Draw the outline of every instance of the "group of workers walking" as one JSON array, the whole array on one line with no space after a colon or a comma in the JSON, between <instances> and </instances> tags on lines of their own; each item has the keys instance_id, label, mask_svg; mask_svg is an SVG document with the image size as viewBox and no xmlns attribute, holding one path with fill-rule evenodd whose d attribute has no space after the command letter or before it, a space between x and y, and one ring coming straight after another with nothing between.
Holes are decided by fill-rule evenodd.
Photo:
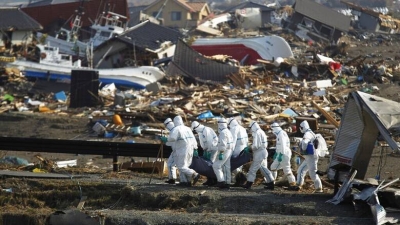
<instances>
[{"instance_id":1,"label":"group of workers walking","mask_svg":"<svg viewBox=\"0 0 400 225\"><path fill-rule=\"evenodd\" d=\"M286 132L275 122L270 125L273 133L276 137L276 149L272 163L268 169L268 143L267 136L256 121L252 121L249 125L248 129L252 136L252 142L249 146L248 131L233 117L228 119L222 118L218 120L218 129L217 133L211 128L202 124L197 121L193 121L190 128L183 124L182 116L176 116L173 120L169 118L164 121L164 125L169 131L168 137L162 137L163 142L172 148L172 152L167 162L169 178L166 182L170 184L175 184L177 179L177 169L179 172L179 183L176 185L187 186L191 186L197 183L201 175L193 169L190 168L194 156L198 156L198 149L200 145L203 150L203 158L212 164L212 169L216 178L208 177L204 185L214 186L223 189L228 189L235 181L234 179L237 173L242 172L242 165L231 171L231 158L239 156L243 151L247 153L252 152L252 161L246 177L248 181L242 187L247 189L251 188L256 178L256 174L259 169L264 178L265 182L265 189L273 190L274 188L278 170L282 170L289 182L289 189L298 190L303 186L306 173L309 172L310 177L314 182L315 192L323 192L321 181L317 173L318 154L304 155L304 160L299 167L297 173L297 180L293 174L290 163L292 155L290 140ZM315 139L315 135L308 123L305 119L300 125L300 131L304 134L302 139L299 144L300 151L305 152L309 143ZM199 145L196 139L194 133L198 133Z\"/></svg>"}]
</instances>

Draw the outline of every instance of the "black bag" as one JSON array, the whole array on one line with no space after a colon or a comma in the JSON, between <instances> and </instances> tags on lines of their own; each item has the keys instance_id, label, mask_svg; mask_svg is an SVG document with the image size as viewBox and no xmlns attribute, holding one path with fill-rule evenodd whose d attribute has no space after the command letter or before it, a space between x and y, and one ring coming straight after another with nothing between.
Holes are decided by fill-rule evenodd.
<instances>
[{"instance_id":1,"label":"black bag","mask_svg":"<svg viewBox=\"0 0 400 225\"><path fill-rule=\"evenodd\" d=\"M317 149L318 149L319 141L317 137L315 137L313 141L314 148Z\"/></svg>"},{"instance_id":2,"label":"black bag","mask_svg":"<svg viewBox=\"0 0 400 225\"><path fill-rule=\"evenodd\" d=\"M198 157L193 157L192 163L189 168L190 168L194 170L201 175L205 176L208 178L212 178L216 179L216 177L214 171L212 167L212 162L201 157L196 156ZM236 169L245 164L251 160L251 154L243 151L236 157L231 157L231 171L232 171Z\"/></svg>"}]
</instances>

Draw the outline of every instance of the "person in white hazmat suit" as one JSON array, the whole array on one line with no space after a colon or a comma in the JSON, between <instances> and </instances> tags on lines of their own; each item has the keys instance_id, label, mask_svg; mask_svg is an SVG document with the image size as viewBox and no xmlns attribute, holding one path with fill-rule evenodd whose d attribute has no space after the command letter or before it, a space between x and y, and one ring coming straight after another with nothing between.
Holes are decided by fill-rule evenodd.
<instances>
[{"instance_id":1,"label":"person in white hazmat suit","mask_svg":"<svg viewBox=\"0 0 400 225\"><path fill-rule=\"evenodd\" d=\"M215 148L218 152L217 158L212 166L215 174L217 178L217 183L216 187L230 189L231 173L231 169L230 160L233 150L233 138L231 133L227 127L227 120L223 118L218 120L218 133L219 133L217 146Z\"/></svg>"},{"instance_id":2,"label":"person in white hazmat suit","mask_svg":"<svg viewBox=\"0 0 400 225\"><path fill-rule=\"evenodd\" d=\"M175 149L174 142L168 142L168 137L161 137L161 139L167 146L171 146L172 150L172 151L167 161L168 174L168 178L170 178L166 181L165 182L169 184L175 184L177 177L176 169L177 171L177 169L175 161L174 156L176 152ZM167 118L164 122L164 125L169 132L169 135L171 135L173 130L175 127L175 126L171 118ZM181 177L183 178L185 183L187 183L187 182L185 177Z\"/></svg>"},{"instance_id":3,"label":"person in white hazmat suit","mask_svg":"<svg viewBox=\"0 0 400 225\"><path fill-rule=\"evenodd\" d=\"M217 146L218 142L218 137L214 130L211 128L203 125L196 121L193 121L191 125L191 129L196 132L198 133L200 145L202 147L203 151L203 158L212 162L213 163L215 162L217 154L217 152L215 148ZM216 183L215 179L207 177L207 181L202 184L204 185L212 185Z\"/></svg>"},{"instance_id":4,"label":"person in white hazmat suit","mask_svg":"<svg viewBox=\"0 0 400 225\"><path fill-rule=\"evenodd\" d=\"M181 116L176 116L173 120L175 127L171 134L170 134L168 138L168 142L174 142L175 150L174 158L175 162L180 174L180 181L181 181L179 185L184 186L191 186L196 184L200 177L198 173L192 169L189 168L192 162L193 155L194 149L197 149L197 142L195 138L193 133L190 128L184 125L183 121ZM193 184L190 182L193 178Z\"/></svg>"},{"instance_id":5,"label":"person in white hazmat suit","mask_svg":"<svg viewBox=\"0 0 400 225\"><path fill-rule=\"evenodd\" d=\"M279 124L275 122L271 124L271 126L272 130L276 137L276 150L272 160L274 160L270 167L272 173L275 181L277 178L277 174L278 170L282 169L288 180L290 186L294 186L296 185L296 181L291 169L291 165L290 162L292 154L290 147L290 140L286 132L281 128Z\"/></svg>"},{"instance_id":6,"label":"person in white hazmat suit","mask_svg":"<svg viewBox=\"0 0 400 225\"><path fill-rule=\"evenodd\" d=\"M246 129L238 123L238 121L233 117L232 117L228 119L228 127L231 133L233 138L233 142L234 150L233 149L232 157L237 157L240 153L243 150L248 147L248 135ZM242 171L242 166L239 167L232 171L232 182L235 183L235 177L238 173Z\"/></svg>"},{"instance_id":7,"label":"person in white hazmat suit","mask_svg":"<svg viewBox=\"0 0 400 225\"><path fill-rule=\"evenodd\" d=\"M268 168L268 163L267 159L268 155L267 147L268 147L267 137L264 131L260 127L256 121L252 121L249 126L252 133L253 141L251 147L253 154L253 160L247 174L247 182L243 186L243 188L250 189L255 180L257 171L260 170L262 174L265 178L267 182L266 187L272 190L274 189L274 180L273 176L271 172Z\"/></svg>"},{"instance_id":8,"label":"person in white hazmat suit","mask_svg":"<svg viewBox=\"0 0 400 225\"><path fill-rule=\"evenodd\" d=\"M309 172L309 177L313 180L315 188L315 192L319 193L323 193L322 185L321 181L317 173L318 154L315 149L313 154L303 154L304 158L305 158L298 168L297 173L297 185L292 189L296 190L300 190L304 183L304 179L307 172ZM309 123L305 120L300 123L300 131L304 134L302 139L299 144L301 151L304 152L307 150L308 143L313 141L316 137L315 133L310 129Z\"/></svg>"}]
</instances>

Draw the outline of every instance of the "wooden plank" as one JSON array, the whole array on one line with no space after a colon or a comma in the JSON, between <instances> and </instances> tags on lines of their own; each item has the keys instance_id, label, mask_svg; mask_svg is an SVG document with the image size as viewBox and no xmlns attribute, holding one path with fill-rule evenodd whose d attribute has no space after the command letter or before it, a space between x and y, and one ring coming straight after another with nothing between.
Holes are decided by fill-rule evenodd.
<instances>
[{"instance_id":1,"label":"wooden plank","mask_svg":"<svg viewBox=\"0 0 400 225\"><path fill-rule=\"evenodd\" d=\"M339 128L339 124L340 125L338 121L337 121L328 113L318 105L317 104L315 101L312 101L312 105L317 109L318 109L319 112L323 114L326 119L337 128Z\"/></svg>"},{"instance_id":2,"label":"wooden plank","mask_svg":"<svg viewBox=\"0 0 400 225\"><path fill-rule=\"evenodd\" d=\"M82 210L84 206L85 202L87 198L87 196L82 196L79 203L78 204L77 208L78 210Z\"/></svg>"}]
</instances>

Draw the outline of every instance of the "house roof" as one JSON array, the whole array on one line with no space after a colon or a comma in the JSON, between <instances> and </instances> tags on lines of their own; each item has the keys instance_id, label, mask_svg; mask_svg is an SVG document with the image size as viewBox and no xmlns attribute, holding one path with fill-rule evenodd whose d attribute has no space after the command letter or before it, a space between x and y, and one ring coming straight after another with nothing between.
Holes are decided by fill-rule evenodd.
<instances>
[{"instance_id":1,"label":"house roof","mask_svg":"<svg viewBox=\"0 0 400 225\"><path fill-rule=\"evenodd\" d=\"M51 25L55 22L61 20L67 21L72 18L76 10L81 6L81 1L75 1L73 2L37 6L29 5L22 8L22 10L41 24L45 28ZM84 9L84 13L82 16L83 27L87 27L92 25L92 21L95 21L99 13L101 13L106 7L107 3L109 3L111 7L111 11L118 14L125 16L129 18L128 7L127 0L114 0L102 1L86 0L82 1L82 5Z\"/></svg>"},{"instance_id":2,"label":"house roof","mask_svg":"<svg viewBox=\"0 0 400 225\"><path fill-rule=\"evenodd\" d=\"M43 1L39 1L31 3L26 5L26 7L34 7L50 5L61 4L74 2L78 2L78 0L41 0Z\"/></svg>"},{"instance_id":3,"label":"house roof","mask_svg":"<svg viewBox=\"0 0 400 225\"><path fill-rule=\"evenodd\" d=\"M145 21L135 26L130 28L125 32L117 37L116 39L129 44L133 44L133 40L135 42L135 46L146 48L153 50L160 49L160 44L166 41L169 41L176 45L178 39L183 37L183 34L176 30L167 27L152 23L149 21Z\"/></svg>"},{"instance_id":4,"label":"house roof","mask_svg":"<svg viewBox=\"0 0 400 225\"><path fill-rule=\"evenodd\" d=\"M293 9L298 13L308 17L312 19L335 28L342 31L348 31L350 27L351 18L340 13L316 2L311 0L296 0Z\"/></svg>"},{"instance_id":5,"label":"house roof","mask_svg":"<svg viewBox=\"0 0 400 225\"><path fill-rule=\"evenodd\" d=\"M192 11L196 12L200 12L204 7L207 3L203 2L189 2L185 3L192 9Z\"/></svg>"},{"instance_id":6,"label":"house roof","mask_svg":"<svg viewBox=\"0 0 400 225\"><path fill-rule=\"evenodd\" d=\"M274 11L275 9L250 1L246 2L244 2L226 9L225 8L224 13L230 12L234 12L238 9L251 8L258 8L262 11Z\"/></svg>"},{"instance_id":7,"label":"house roof","mask_svg":"<svg viewBox=\"0 0 400 225\"><path fill-rule=\"evenodd\" d=\"M173 1L187 10L191 12L198 12L203 8L205 4L208 4L205 2L188 2L184 0L173 0ZM156 1L155 1L151 4L147 6L145 10L160 2L160 1L165 2L165 0L158 0Z\"/></svg>"},{"instance_id":8,"label":"house roof","mask_svg":"<svg viewBox=\"0 0 400 225\"><path fill-rule=\"evenodd\" d=\"M239 68L231 65L218 62L205 57L191 48L190 46L181 39L180 38L176 47L172 62L168 66L166 73L171 76L180 75L193 79L201 83L215 84L227 82L228 76L234 73L238 73Z\"/></svg>"},{"instance_id":9,"label":"house roof","mask_svg":"<svg viewBox=\"0 0 400 225\"><path fill-rule=\"evenodd\" d=\"M15 7L0 7L0 30L5 30L5 31L14 29L19 30L40 30L44 28L36 21L24 12L19 8Z\"/></svg>"}]
</instances>

